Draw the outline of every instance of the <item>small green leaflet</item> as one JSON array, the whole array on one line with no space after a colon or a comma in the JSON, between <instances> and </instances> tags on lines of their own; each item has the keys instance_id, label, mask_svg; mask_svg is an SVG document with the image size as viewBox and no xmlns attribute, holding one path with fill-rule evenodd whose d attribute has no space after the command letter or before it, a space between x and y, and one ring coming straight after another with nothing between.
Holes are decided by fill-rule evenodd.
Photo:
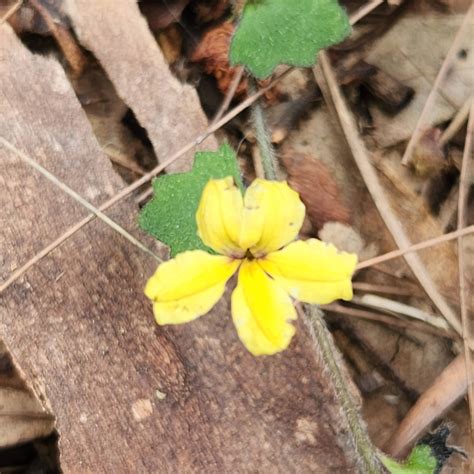
<instances>
[{"instance_id":1,"label":"small green leaflet","mask_svg":"<svg viewBox=\"0 0 474 474\"><path fill-rule=\"evenodd\" d=\"M347 15L336 0L248 0L245 6L242 17L232 40L230 51L230 59L232 64L244 64L254 76L261 79L268 77L278 64L286 64L294 66L309 67L315 63L318 51L324 48L342 41L349 34L351 29Z\"/></svg>"},{"instance_id":2,"label":"small green leaflet","mask_svg":"<svg viewBox=\"0 0 474 474\"><path fill-rule=\"evenodd\" d=\"M418 445L413 450L405 463L401 464L387 457L382 457L382 462L391 474L433 474L436 470L437 466L437 462L435 457L432 453L430 446L426 445Z\"/></svg>"},{"instance_id":3,"label":"small green leaflet","mask_svg":"<svg viewBox=\"0 0 474 474\"><path fill-rule=\"evenodd\" d=\"M204 186L211 179L217 179L232 176L239 187L243 189L235 153L229 145L223 144L217 152L202 152L196 153L192 171L161 176L153 181L154 198L143 208L139 216L139 224L142 229L170 247L172 257L187 250L201 249L212 253L212 250L205 246L197 234L196 213Z\"/></svg>"}]
</instances>

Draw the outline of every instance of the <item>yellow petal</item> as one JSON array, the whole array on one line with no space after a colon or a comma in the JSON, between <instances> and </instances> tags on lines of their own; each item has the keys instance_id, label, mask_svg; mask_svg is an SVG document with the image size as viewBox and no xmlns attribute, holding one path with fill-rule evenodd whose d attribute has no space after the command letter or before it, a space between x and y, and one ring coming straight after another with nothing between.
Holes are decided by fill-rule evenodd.
<instances>
[{"instance_id":1,"label":"yellow petal","mask_svg":"<svg viewBox=\"0 0 474 474\"><path fill-rule=\"evenodd\" d=\"M295 331L294 326L287 321L296 319L296 312L291 300L284 290L280 287L263 272L256 261L244 261L240 270L238 284L232 295L232 315L239 337L247 349L254 355L269 355L283 350L287 348Z\"/></svg>"},{"instance_id":2,"label":"yellow petal","mask_svg":"<svg viewBox=\"0 0 474 474\"><path fill-rule=\"evenodd\" d=\"M352 296L352 287L351 278L357 262L357 255L338 251L334 245L325 243L316 239L312 239L305 241L296 241L280 251L272 253L259 260L261 267L288 291L291 296L303 302L318 304L327 304L337 299L351 300Z\"/></svg>"},{"instance_id":3,"label":"yellow petal","mask_svg":"<svg viewBox=\"0 0 474 474\"><path fill-rule=\"evenodd\" d=\"M238 268L240 261L223 256L212 255L200 250L181 253L175 258L160 265L154 275L149 279L145 288L145 295L154 302L153 307L156 320L158 324L178 324L190 321L208 312L217 302L223 294L226 282Z\"/></svg>"},{"instance_id":4,"label":"yellow petal","mask_svg":"<svg viewBox=\"0 0 474 474\"><path fill-rule=\"evenodd\" d=\"M243 200L241 192L235 185L232 177L228 177L223 179L211 180L205 186L196 215L198 230L198 234L204 243L219 253L230 256L239 257L244 255L246 249L242 250L239 246L239 237L241 230L241 224L243 204Z\"/></svg>"},{"instance_id":5,"label":"yellow petal","mask_svg":"<svg viewBox=\"0 0 474 474\"><path fill-rule=\"evenodd\" d=\"M253 255L257 257L279 249L296 238L304 220L305 208L297 193L288 186L286 182L269 181L257 178L245 192L242 229L240 242L241 248L249 248Z\"/></svg>"}]
</instances>

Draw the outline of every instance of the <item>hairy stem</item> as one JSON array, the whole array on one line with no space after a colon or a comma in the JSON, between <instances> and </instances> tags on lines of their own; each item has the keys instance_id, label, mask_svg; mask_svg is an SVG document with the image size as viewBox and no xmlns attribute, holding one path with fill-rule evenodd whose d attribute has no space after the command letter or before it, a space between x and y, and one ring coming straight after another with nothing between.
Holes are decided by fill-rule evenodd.
<instances>
[{"instance_id":1,"label":"hairy stem","mask_svg":"<svg viewBox=\"0 0 474 474\"><path fill-rule=\"evenodd\" d=\"M271 142L270 135L267 128L263 110L258 100L251 106L251 115L260 152L263 167L266 179L273 180L277 180L277 169L276 160L272 143ZM253 77L249 77L249 93L252 94L257 91L257 87L255 79Z\"/></svg>"},{"instance_id":2,"label":"hairy stem","mask_svg":"<svg viewBox=\"0 0 474 474\"><path fill-rule=\"evenodd\" d=\"M376 449L373 445L363 424L352 397L348 390L344 377L340 370L340 356L331 336L324 322L322 311L316 306L307 305L304 313L306 321L309 325L311 334L317 345L324 363L329 371L346 420L356 450L358 454L360 467L363 472L369 474L376 474L384 472Z\"/></svg>"}]
</instances>

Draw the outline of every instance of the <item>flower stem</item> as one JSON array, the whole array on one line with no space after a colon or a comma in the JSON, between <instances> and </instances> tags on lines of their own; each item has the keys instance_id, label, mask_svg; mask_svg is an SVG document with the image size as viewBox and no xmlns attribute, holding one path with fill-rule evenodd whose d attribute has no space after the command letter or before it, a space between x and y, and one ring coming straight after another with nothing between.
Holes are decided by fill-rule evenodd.
<instances>
[{"instance_id":1,"label":"flower stem","mask_svg":"<svg viewBox=\"0 0 474 474\"><path fill-rule=\"evenodd\" d=\"M317 344L321 355L330 373L336 392L341 404L343 413L351 435L353 440L354 446L358 454L360 467L364 473L371 474L376 474L384 472L376 449L373 445L364 426L352 397L348 389L343 375L340 369L340 355L326 326L323 319L323 314L319 307L312 305L307 305L304 313L313 338Z\"/></svg>"},{"instance_id":2,"label":"flower stem","mask_svg":"<svg viewBox=\"0 0 474 474\"><path fill-rule=\"evenodd\" d=\"M267 128L263 110L258 100L252 105L251 114L253 123L260 152L263 167L266 179L271 180L277 180L277 166L273 146L270 139L270 135ZM250 75L248 79L249 83L249 93L253 94L257 92L257 87L255 79Z\"/></svg>"}]
</instances>

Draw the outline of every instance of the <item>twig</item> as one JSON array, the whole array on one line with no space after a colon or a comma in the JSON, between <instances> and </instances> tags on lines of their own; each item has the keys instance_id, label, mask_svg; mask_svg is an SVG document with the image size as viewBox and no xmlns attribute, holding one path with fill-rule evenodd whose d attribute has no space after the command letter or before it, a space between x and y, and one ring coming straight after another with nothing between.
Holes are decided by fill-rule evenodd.
<instances>
[{"instance_id":1,"label":"twig","mask_svg":"<svg viewBox=\"0 0 474 474\"><path fill-rule=\"evenodd\" d=\"M225 97L220 107L212 121L211 124L213 124L220 120L223 115L227 110L230 104L241 81L244 73L244 66L239 66L236 71L233 78L231 83L228 89Z\"/></svg>"},{"instance_id":2,"label":"twig","mask_svg":"<svg viewBox=\"0 0 474 474\"><path fill-rule=\"evenodd\" d=\"M2 137L0 137L0 143L33 168L40 173L47 179L81 205L92 213L110 227L128 240L134 245L154 258L161 263L162 259L144 245L122 227L94 206L73 190L33 159L21 151Z\"/></svg>"},{"instance_id":3,"label":"twig","mask_svg":"<svg viewBox=\"0 0 474 474\"><path fill-rule=\"evenodd\" d=\"M448 324L444 318L438 317L414 307L397 301L371 294L367 294L361 297L354 297L352 301L353 303L384 311L386 312L399 314L422 321L440 329L445 330L449 328Z\"/></svg>"},{"instance_id":4,"label":"twig","mask_svg":"<svg viewBox=\"0 0 474 474\"><path fill-rule=\"evenodd\" d=\"M354 290L368 292L385 294L403 296L415 296L418 288L413 285L413 286L401 288L398 286L382 285L365 282L353 282L352 286Z\"/></svg>"},{"instance_id":5,"label":"twig","mask_svg":"<svg viewBox=\"0 0 474 474\"><path fill-rule=\"evenodd\" d=\"M257 142L259 146L261 160L266 178L270 180L277 180L277 164L270 135L266 123L263 110L258 100L252 106L251 110L252 120L254 126ZM257 90L256 80L252 77L249 77L248 81L249 85L249 92L254 94Z\"/></svg>"},{"instance_id":6,"label":"twig","mask_svg":"<svg viewBox=\"0 0 474 474\"><path fill-rule=\"evenodd\" d=\"M371 12L377 7L382 4L386 0L372 0L366 4L361 7L351 15L350 20L351 25L354 25L356 23Z\"/></svg>"},{"instance_id":7,"label":"twig","mask_svg":"<svg viewBox=\"0 0 474 474\"><path fill-rule=\"evenodd\" d=\"M193 148L201 143L209 136L236 116L251 105L257 99L289 73L292 70L289 68L272 81L269 85L261 89L254 95L248 98L233 109L213 125L208 128L205 133L197 137L194 141L190 142L169 158L139 179L115 195L99 207L99 211L104 211L122 200L162 171L169 165L180 158ZM13 272L8 278L0 287L0 294L34 265L56 248L63 243L83 227L95 218L95 214L91 214L69 228L60 237L43 249L23 265Z\"/></svg>"},{"instance_id":8,"label":"twig","mask_svg":"<svg viewBox=\"0 0 474 474\"><path fill-rule=\"evenodd\" d=\"M346 382L340 368L340 355L328 330L324 322L321 310L316 306L311 306L307 305L305 311L298 307L298 311L301 318L306 322L309 327L311 335L316 343L316 348L320 353L330 373L337 394L342 407L342 412L349 428L350 433L353 438L354 446L359 455L359 460L362 472L369 474L374 474L382 472L381 466L376 449L371 442L366 430L361 421L360 416L350 393L347 388Z\"/></svg>"},{"instance_id":9,"label":"twig","mask_svg":"<svg viewBox=\"0 0 474 474\"><path fill-rule=\"evenodd\" d=\"M468 118L471 105L473 98L471 97L465 102L461 108L456 114L449 125L444 131L439 139L439 143L440 147L443 147L457 134Z\"/></svg>"},{"instance_id":10,"label":"twig","mask_svg":"<svg viewBox=\"0 0 474 474\"><path fill-rule=\"evenodd\" d=\"M460 355L450 363L436 379L433 383L420 397L415 404L409 411L387 443L384 450L388 454L397 458L403 457L407 454L410 448L422 434L431 424L435 420L440 417L456 402L466 393L467 387L467 381L465 376L464 361L464 357ZM474 366L470 366L471 378L474 372Z\"/></svg>"},{"instance_id":11,"label":"twig","mask_svg":"<svg viewBox=\"0 0 474 474\"><path fill-rule=\"evenodd\" d=\"M319 62L322 72L322 78L317 65L315 69L316 80L321 82L320 86L324 94L326 90L336 110L340 124L355 161L370 194L381 216L395 241L400 249L405 250L412 245L405 232L400 222L394 214L390 206L389 201L370 160L368 151L358 132L355 120L344 98L335 77L335 73L325 52L321 52L319 56ZM405 253L404 258L425 291L441 313L456 331L460 334L462 333L461 325L459 320L454 312L439 292L418 255L411 253Z\"/></svg>"},{"instance_id":12,"label":"twig","mask_svg":"<svg viewBox=\"0 0 474 474\"><path fill-rule=\"evenodd\" d=\"M6 22L9 18L15 14L17 10L22 6L23 0L19 0L7 10L5 14L0 18L0 26Z\"/></svg>"},{"instance_id":13,"label":"twig","mask_svg":"<svg viewBox=\"0 0 474 474\"><path fill-rule=\"evenodd\" d=\"M56 41L70 67L76 75L80 75L84 68L87 61L84 54L70 31L54 19L46 6L38 0L29 0L29 4L36 10L46 24L51 34Z\"/></svg>"},{"instance_id":14,"label":"twig","mask_svg":"<svg viewBox=\"0 0 474 474\"><path fill-rule=\"evenodd\" d=\"M468 290L466 282L465 269L465 259L464 248L461 235L458 239L458 259L460 288L459 286L460 296L461 316L466 376L468 387L468 399L470 415L470 424L471 454L469 463L472 472L474 465L474 387L472 375L470 368L472 366L471 341L471 332L470 323L467 306ZM458 206L458 220L457 224L458 230L465 228L466 224L466 212L468 197L468 191L471 183L470 174L472 170L472 147L474 128L474 103L472 103L470 110L460 178Z\"/></svg>"},{"instance_id":15,"label":"twig","mask_svg":"<svg viewBox=\"0 0 474 474\"><path fill-rule=\"evenodd\" d=\"M403 165L407 165L411 159L411 157L416 146L423 133L423 129L427 124L427 119L435 102L437 92L442 82L445 78L451 66L453 59L456 55L458 49L466 31L470 25L474 11L474 5L471 5L459 29L447 54L439 71L422 111L406 149L401 162Z\"/></svg>"},{"instance_id":16,"label":"twig","mask_svg":"<svg viewBox=\"0 0 474 474\"><path fill-rule=\"evenodd\" d=\"M135 163L128 161L126 156L122 153L116 150L111 146L108 145L102 148L104 152L109 158L113 163L117 165L141 176L145 175L145 171L142 167Z\"/></svg>"},{"instance_id":17,"label":"twig","mask_svg":"<svg viewBox=\"0 0 474 474\"><path fill-rule=\"evenodd\" d=\"M404 249L396 250L387 253L358 263L355 270L358 270L373 266L396 258L403 257L410 253L416 252L444 242L450 241L469 234L474 233L474 225L472 225L462 229L448 233L438 237L421 242Z\"/></svg>"},{"instance_id":18,"label":"twig","mask_svg":"<svg viewBox=\"0 0 474 474\"><path fill-rule=\"evenodd\" d=\"M326 311L331 311L342 315L364 319L408 330L413 330L432 334L439 337L446 337L451 339L455 339L456 335L452 330L441 330L428 324L409 320L403 320L396 317L373 312L358 308L349 307L338 303L332 303L321 307Z\"/></svg>"}]
</instances>

